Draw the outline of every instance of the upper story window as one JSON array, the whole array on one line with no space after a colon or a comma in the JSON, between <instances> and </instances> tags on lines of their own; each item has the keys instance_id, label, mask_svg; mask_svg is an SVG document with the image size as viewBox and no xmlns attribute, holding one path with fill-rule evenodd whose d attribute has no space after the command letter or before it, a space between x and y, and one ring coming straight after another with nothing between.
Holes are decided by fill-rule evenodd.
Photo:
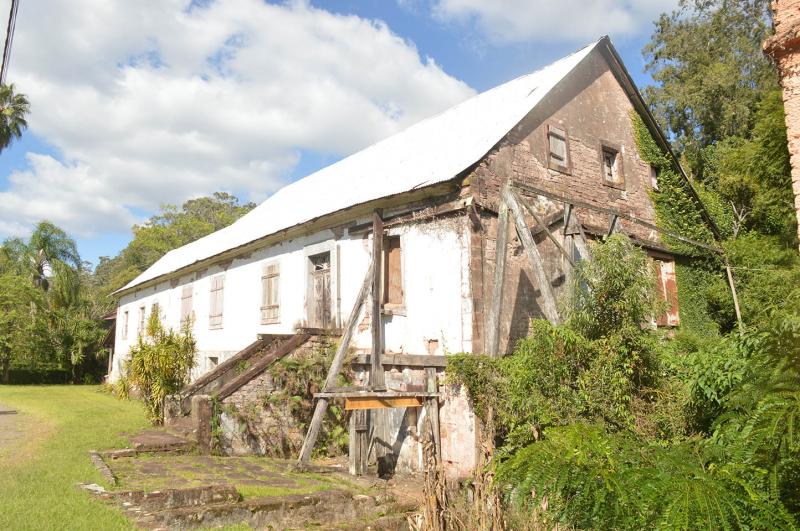
<instances>
[{"instance_id":1,"label":"upper story window","mask_svg":"<svg viewBox=\"0 0 800 531\"><path fill-rule=\"evenodd\" d=\"M186 285L182 287L181 300L181 326L192 326L193 298L193 289L192 285Z\"/></svg>"},{"instance_id":2,"label":"upper story window","mask_svg":"<svg viewBox=\"0 0 800 531\"><path fill-rule=\"evenodd\" d=\"M653 190L658 191L659 189L658 180L659 174L659 170L655 167L651 165L650 168L650 172L651 186Z\"/></svg>"},{"instance_id":3,"label":"upper story window","mask_svg":"<svg viewBox=\"0 0 800 531\"><path fill-rule=\"evenodd\" d=\"M262 290L261 313L261 324L274 324L280 322L280 267L278 263L265 265L262 275Z\"/></svg>"},{"instance_id":4,"label":"upper story window","mask_svg":"<svg viewBox=\"0 0 800 531\"><path fill-rule=\"evenodd\" d=\"M547 135L548 141L548 168L565 173L570 173L571 169L571 164L569 148L568 134L566 130L552 125L548 125L548 131Z\"/></svg>"},{"instance_id":5,"label":"upper story window","mask_svg":"<svg viewBox=\"0 0 800 531\"><path fill-rule=\"evenodd\" d=\"M138 336L142 336L144 332L145 328L146 318L146 307L143 305L139 307L139 319L138 323L137 332Z\"/></svg>"},{"instance_id":6,"label":"upper story window","mask_svg":"<svg viewBox=\"0 0 800 531\"><path fill-rule=\"evenodd\" d=\"M621 156L619 150L615 148L607 146L601 146L601 153L602 176L604 184L618 188L625 188L625 182L622 170L622 165Z\"/></svg>"},{"instance_id":7,"label":"upper story window","mask_svg":"<svg viewBox=\"0 0 800 531\"><path fill-rule=\"evenodd\" d=\"M209 329L219 329L223 328L224 287L224 275L218 275L211 278L210 298L209 309Z\"/></svg>"},{"instance_id":8,"label":"upper story window","mask_svg":"<svg viewBox=\"0 0 800 531\"><path fill-rule=\"evenodd\" d=\"M404 303L403 281L402 274L402 261L401 240L400 236L390 236L385 240L384 257L384 277L383 301L385 305L402 306Z\"/></svg>"}]
</instances>

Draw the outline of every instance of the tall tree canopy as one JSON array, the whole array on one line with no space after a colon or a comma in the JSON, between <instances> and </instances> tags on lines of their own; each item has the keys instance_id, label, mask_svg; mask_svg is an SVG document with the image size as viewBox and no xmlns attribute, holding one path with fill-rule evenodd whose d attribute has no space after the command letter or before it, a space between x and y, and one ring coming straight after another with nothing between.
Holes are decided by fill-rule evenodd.
<instances>
[{"instance_id":1,"label":"tall tree canopy","mask_svg":"<svg viewBox=\"0 0 800 531\"><path fill-rule=\"evenodd\" d=\"M216 192L212 196L188 200L180 207L173 205L162 205L161 213L152 216L145 224L133 226L133 240L114 258L102 257L96 269L97 282L109 293L123 286L137 276L170 250L182 246L229 225L254 208L254 202L240 204L238 198L225 192Z\"/></svg>"},{"instance_id":2,"label":"tall tree canopy","mask_svg":"<svg viewBox=\"0 0 800 531\"><path fill-rule=\"evenodd\" d=\"M30 105L25 95L15 92L13 84L8 85L0 85L0 152L10 145L12 141L21 137L22 133L27 127L27 122L26 117L30 110Z\"/></svg>"},{"instance_id":3,"label":"tall tree canopy","mask_svg":"<svg viewBox=\"0 0 800 531\"><path fill-rule=\"evenodd\" d=\"M752 129L759 104L767 91L779 89L776 71L761 51L763 40L772 32L768 0L681 0L677 10L669 14L662 14L655 24L654 34L643 50L646 60L646 69L656 83L646 88L644 94L662 125L674 139L680 151L685 152L694 175L700 177L703 169L702 149L732 135L747 137Z\"/></svg>"}]
</instances>

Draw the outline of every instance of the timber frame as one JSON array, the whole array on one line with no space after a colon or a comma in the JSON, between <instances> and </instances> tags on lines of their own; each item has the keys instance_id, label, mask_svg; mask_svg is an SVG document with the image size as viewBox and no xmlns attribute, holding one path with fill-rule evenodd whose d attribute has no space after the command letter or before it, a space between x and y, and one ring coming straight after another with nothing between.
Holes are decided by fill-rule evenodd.
<instances>
[{"instance_id":1,"label":"timber frame","mask_svg":"<svg viewBox=\"0 0 800 531\"><path fill-rule=\"evenodd\" d=\"M353 307L343 328L343 335L328 372L322 391L314 395L316 402L313 416L298 457L298 466L303 467L307 465L319 434L330 399L345 398L345 409L352 410L350 421L349 470L352 475L362 475L366 473L369 453L369 432L377 433L386 428L383 408L400 407L424 407L430 423L435 443L437 461L441 459L441 446L439 421L438 386L435 368L443 366L440 360L424 360L427 356L389 355L387 360L383 360L383 328L381 307L382 293L383 237L386 231L381 208L373 212L372 230L373 236L371 260ZM368 387L336 387L336 381L341 370L362 309L366 307L368 292L371 300L371 321L372 348L370 356L361 356L355 362L370 366ZM426 392L399 392L387 391L384 379L384 366L402 362L426 368ZM375 444L374 451L379 460L385 452L385 448Z\"/></svg>"},{"instance_id":2,"label":"timber frame","mask_svg":"<svg viewBox=\"0 0 800 531\"><path fill-rule=\"evenodd\" d=\"M736 289L730 266L721 248L691 239L625 213L609 208L592 205L579 200L559 195L519 182L507 180L501 190L498 211L497 254L490 302L491 308L486 320L485 354L492 357L499 357L499 320L505 280L505 272L508 243L508 217L512 216L517 234L536 278L543 300L542 308L546 318L553 324L559 324L560 318L551 284L545 273L544 264L533 235L542 232L550 239L572 269L576 266L575 250L582 259L591 260L591 255L585 231L577 212L578 208L608 215L609 225L604 235L610 236L616 231L622 230L621 219L705 250L722 257L732 298L734 303L739 329L743 331L743 326ZM543 197L555 202L563 203L563 231L564 245L557 239L550 229L548 221L541 218L523 197L522 193ZM527 225L525 218L526 211L537 224L532 228Z\"/></svg>"}]
</instances>

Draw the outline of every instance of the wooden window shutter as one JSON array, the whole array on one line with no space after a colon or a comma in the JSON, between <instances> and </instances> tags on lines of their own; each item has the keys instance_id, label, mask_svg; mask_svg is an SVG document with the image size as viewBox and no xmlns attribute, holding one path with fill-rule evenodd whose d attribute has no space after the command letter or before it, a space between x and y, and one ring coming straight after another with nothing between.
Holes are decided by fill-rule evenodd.
<instances>
[{"instance_id":1,"label":"wooden window shutter","mask_svg":"<svg viewBox=\"0 0 800 531\"><path fill-rule=\"evenodd\" d=\"M192 316L193 304L193 289L192 285L186 285L182 287L181 300L181 326L184 326L188 322L191 327L190 320Z\"/></svg>"},{"instance_id":2,"label":"wooden window shutter","mask_svg":"<svg viewBox=\"0 0 800 531\"><path fill-rule=\"evenodd\" d=\"M563 173L570 173L570 160L568 138L568 134L566 130L550 125L547 130L548 150L548 167Z\"/></svg>"},{"instance_id":3,"label":"wooden window shutter","mask_svg":"<svg viewBox=\"0 0 800 531\"><path fill-rule=\"evenodd\" d=\"M211 284L209 319L209 327L213 329L218 329L223 327L224 286L224 275L219 275L211 278Z\"/></svg>"},{"instance_id":4,"label":"wooden window shutter","mask_svg":"<svg viewBox=\"0 0 800 531\"><path fill-rule=\"evenodd\" d=\"M146 316L146 306L140 306L139 311L139 319L137 331L138 335L141 336L145 330Z\"/></svg>"},{"instance_id":5,"label":"wooden window shutter","mask_svg":"<svg viewBox=\"0 0 800 531\"><path fill-rule=\"evenodd\" d=\"M666 308L663 314L658 317L656 324L662 327L671 327L678 326L680 322L675 264L674 260L667 260L655 259L654 262L656 275L657 291L660 300L664 301Z\"/></svg>"},{"instance_id":6,"label":"wooden window shutter","mask_svg":"<svg viewBox=\"0 0 800 531\"><path fill-rule=\"evenodd\" d=\"M384 304L402 305L404 301L402 270L402 259L401 240L399 236L388 237L386 242L384 268Z\"/></svg>"},{"instance_id":7,"label":"wooden window shutter","mask_svg":"<svg viewBox=\"0 0 800 531\"><path fill-rule=\"evenodd\" d=\"M280 267L278 263L265 265L262 276L261 324L274 324L280 322Z\"/></svg>"},{"instance_id":8,"label":"wooden window shutter","mask_svg":"<svg viewBox=\"0 0 800 531\"><path fill-rule=\"evenodd\" d=\"M121 332L121 339L125 340L127 339L129 322L129 313L126 309L123 313Z\"/></svg>"}]
</instances>

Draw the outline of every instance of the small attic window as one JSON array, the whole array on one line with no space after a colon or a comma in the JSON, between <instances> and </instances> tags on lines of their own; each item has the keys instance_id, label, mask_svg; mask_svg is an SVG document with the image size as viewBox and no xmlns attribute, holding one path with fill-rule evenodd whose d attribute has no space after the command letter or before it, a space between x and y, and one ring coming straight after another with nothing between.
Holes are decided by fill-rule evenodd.
<instances>
[{"instance_id":1,"label":"small attic window","mask_svg":"<svg viewBox=\"0 0 800 531\"><path fill-rule=\"evenodd\" d=\"M657 167L650 165L650 172L651 186L653 190L658 191L659 187L658 183L659 171Z\"/></svg>"},{"instance_id":2,"label":"small attic window","mask_svg":"<svg viewBox=\"0 0 800 531\"><path fill-rule=\"evenodd\" d=\"M566 130L552 125L548 125L547 139L548 143L548 168L564 173L570 173L571 164L569 150L568 134Z\"/></svg>"},{"instance_id":3,"label":"small attic window","mask_svg":"<svg viewBox=\"0 0 800 531\"><path fill-rule=\"evenodd\" d=\"M618 188L625 188L625 182L622 170L622 164L619 150L609 146L603 145L601 148L601 161L603 184Z\"/></svg>"}]
</instances>

